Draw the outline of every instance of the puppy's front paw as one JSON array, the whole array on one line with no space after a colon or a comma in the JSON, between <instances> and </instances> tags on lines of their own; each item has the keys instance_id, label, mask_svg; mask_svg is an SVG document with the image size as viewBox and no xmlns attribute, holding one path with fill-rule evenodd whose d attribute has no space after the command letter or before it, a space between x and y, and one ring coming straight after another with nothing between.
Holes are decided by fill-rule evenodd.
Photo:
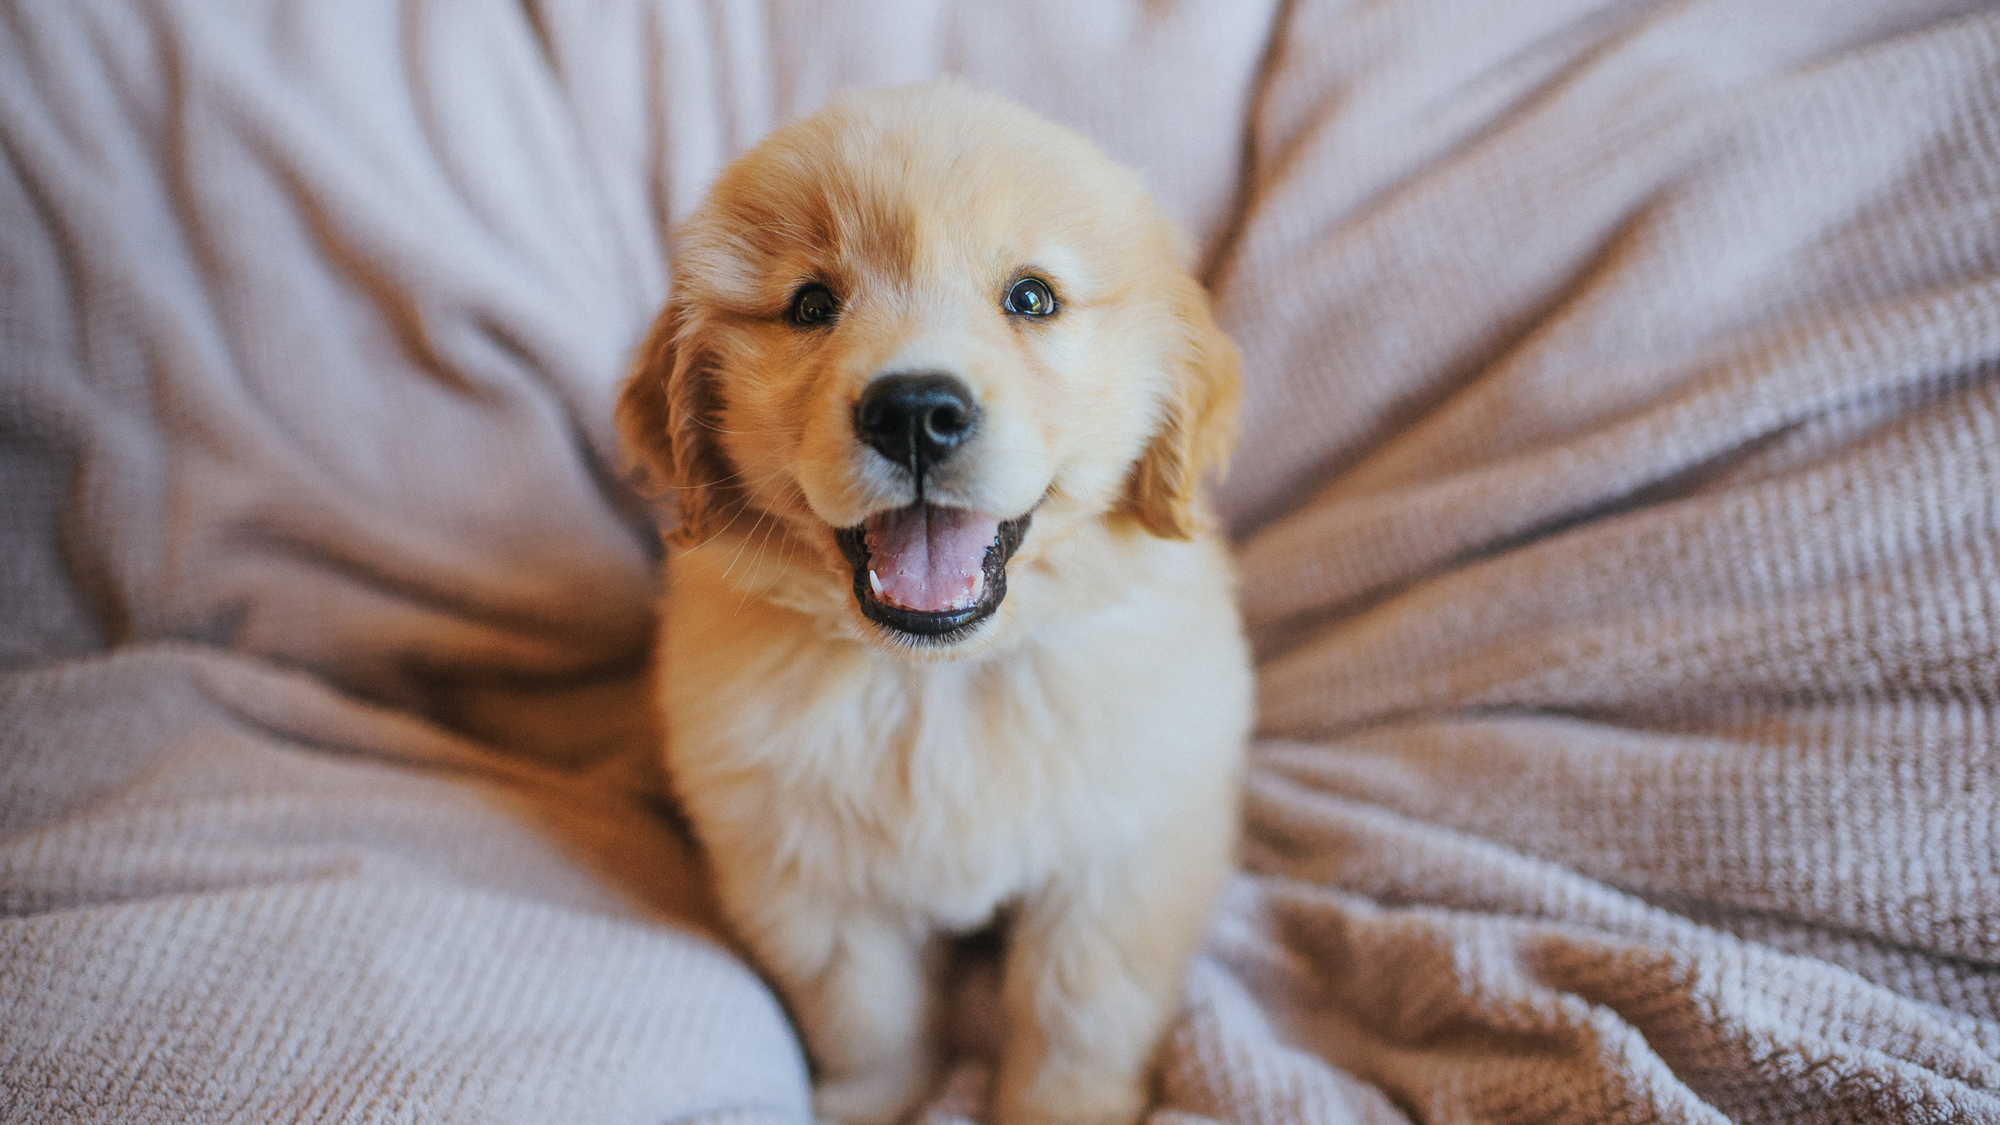
<instances>
[{"instance_id":1,"label":"puppy's front paw","mask_svg":"<svg viewBox=\"0 0 2000 1125\"><path fill-rule=\"evenodd\" d=\"M820 1083L814 1093L815 1115L823 1125L894 1125L916 1108L929 1087L929 1075L917 1068L879 1070Z\"/></svg>"},{"instance_id":2,"label":"puppy's front paw","mask_svg":"<svg viewBox=\"0 0 2000 1125\"><path fill-rule=\"evenodd\" d=\"M1145 1087L1141 1082L1106 1079L1095 1083L1073 1074L1052 1083L1045 1074L1040 1081L1024 1084L1004 1083L995 1106L996 1125L1136 1125L1148 1103Z\"/></svg>"}]
</instances>

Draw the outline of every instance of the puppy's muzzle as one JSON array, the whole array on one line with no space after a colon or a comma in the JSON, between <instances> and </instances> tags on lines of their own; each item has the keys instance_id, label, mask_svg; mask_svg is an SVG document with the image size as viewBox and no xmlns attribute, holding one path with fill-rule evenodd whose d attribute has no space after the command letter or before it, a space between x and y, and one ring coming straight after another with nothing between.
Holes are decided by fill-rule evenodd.
<instances>
[{"instance_id":1,"label":"puppy's muzzle","mask_svg":"<svg viewBox=\"0 0 2000 1125\"><path fill-rule=\"evenodd\" d=\"M981 417L971 389L954 376L934 372L884 375L868 385L855 409L856 438L910 474L915 494L912 504L873 514L861 525L836 531L837 543L853 569L856 602L869 619L903 637L941 644L957 641L997 609L1006 592L1006 565L1025 534L1031 513L1007 521L983 512L927 502L925 476L975 435Z\"/></svg>"}]
</instances>

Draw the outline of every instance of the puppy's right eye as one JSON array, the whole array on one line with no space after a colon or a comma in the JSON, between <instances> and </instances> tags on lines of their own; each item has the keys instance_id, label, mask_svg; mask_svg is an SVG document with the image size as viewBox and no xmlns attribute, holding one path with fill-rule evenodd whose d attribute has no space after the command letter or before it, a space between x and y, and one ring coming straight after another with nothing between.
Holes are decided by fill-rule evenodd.
<instances>
[{"instance_id":1,"label":"puppy's right eye","mask_svg":"<svg viewBox=\"0 0 2000 1125\"><path fill-rule=\"evenodd\" d=\"M838 312L838 302L830 291L824 285L810 284L800 288L794 296L789 315L793 323L802 327L814 327L831 321Z\"/></svg>"}]
</instances>

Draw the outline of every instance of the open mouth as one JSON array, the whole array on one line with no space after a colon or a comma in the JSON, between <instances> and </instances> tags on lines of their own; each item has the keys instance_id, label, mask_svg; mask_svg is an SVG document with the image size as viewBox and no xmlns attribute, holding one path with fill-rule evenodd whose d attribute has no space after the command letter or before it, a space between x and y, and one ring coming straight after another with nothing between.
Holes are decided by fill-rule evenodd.
<instances>
[{"instance_id":1,"label":"open mouth","mask_svg":"<svg viewBox=\"0 0 2000 1125\"><path fill-rule=\"evenodd\" d=\"M835 531L836 541L854 572L854 595L865 616L888 629L934 642L952 642L996 610L1006 593L1006 566L1025 534L1033 511L1007 521L975 510L918 503L872 515L860 525Z\"/></svg>"}]
</instances>

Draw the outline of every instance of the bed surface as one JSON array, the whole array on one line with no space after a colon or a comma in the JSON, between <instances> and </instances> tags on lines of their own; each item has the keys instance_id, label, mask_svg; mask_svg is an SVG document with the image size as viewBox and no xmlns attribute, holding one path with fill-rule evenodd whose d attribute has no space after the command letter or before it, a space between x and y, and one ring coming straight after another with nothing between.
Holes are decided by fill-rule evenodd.
<instances>
[{"instance_id":1,"label":"bed surface","mask_svg":"<svg viewBox=\"0 0 2000 1125\"><path fill-rule=\"evenodd\" d=\"M651 758L642 687L657 548L650 509L626 487L609 415L627 357L668 286L664 236L726 160L842 87L959 73L1083 130L1141 173L1189 229L1248 378L1244 441L1223 489L1261 681L1244 855L1165 1051L1156 1122L2000 1122L2000 13L1972 3L1208 0L1093 5L895 1L849 17L809 3L554 3L20 0L0 20L0 984L0 1119L11 1121L764 1123L808 1117L805 1065L778 1003L724 940ZM949 1123L975 1107L984 1063L966 1051L932 1115Z\"/></svg>"}]
</instances>

